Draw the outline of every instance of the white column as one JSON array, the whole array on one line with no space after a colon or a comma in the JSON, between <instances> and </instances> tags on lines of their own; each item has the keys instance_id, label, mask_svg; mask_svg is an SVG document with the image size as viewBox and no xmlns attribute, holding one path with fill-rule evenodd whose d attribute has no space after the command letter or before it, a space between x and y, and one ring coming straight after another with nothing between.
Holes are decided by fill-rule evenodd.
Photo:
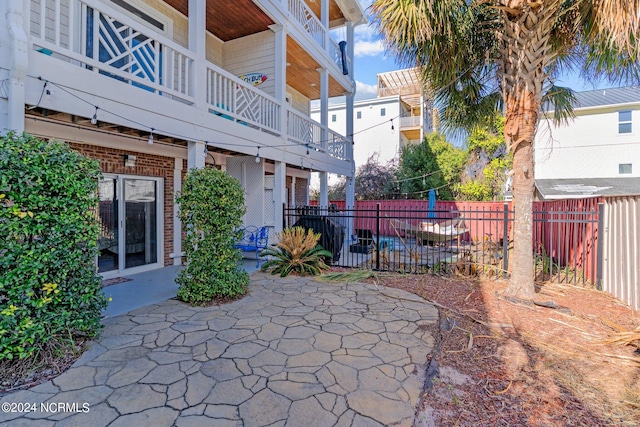
<instances>
[{"instance_id":1,"label":"white column","mask_svg":"<svg viewBox=\"0 0 640 427\"><path fill-rule=\"evenodd\" d=\"M328 71L323 68L316 69L320 75L320 122L322 126L321 135L321 146L326 152L328 145L329 134L328 131L328 110L329 78ZM328 197L328 177L326 172L321 171L319 174L320 182L320 198L319 202L322 207L328 207L329 202Z\"/></svg>"},{"instance_id":2,"label":"white column","mask_svg":"<svg viewBox=\"0 0 640 427\"><path fill-rule=\"evenodd\" d=\"M280 128L282 140L286 143L287 137L287 128L286 77L287 72L286 51L286 35L285 28L281 25L272 25L269 27L275 34L275 42L274 57L275 69L273 78L275 87L274 96L280 103Z\"/></svg>"},{"instance_id":3,"label":"white column","mask_svg":"<svg viewBox=\"0 0 640 427\"><path fill-rule=\"evenodd\" d=\"M355 175L356 169L354 155L353 135L354 131L354 98L355 92L354 53L354 27L353 22L349 21L346 26L347 32L347 55L350 63L349 76L352 82L354 92L346 94L346 136L348 140L348 144L347 149L348 157L351 161L351 175L346 178L346 194L345 201L347 209L353 209L355 205ZM354 235L353 218L349 218L346 233L346 237L348 240L353 233Z\"/></svg>"},{"instance_id":4,"label":"white column","mask_svg":"<svg viewBox=\"0 0 640 427\"><path fill-rule=\"evenodd\" d=\"M326 150L328 146L328 113L329 81L329 74L327 70L323 68L318 68L317 70L320 75L320 123L322 124L321 141L321 147Z\"/></svg>"},{"instance_id":5,"label":"white column","mask_svg":"<svg viewBox=\"0 0 640 427\"><path fill-rule=\"evenodd\" d=\"M293 207L296 205L296 176L292 176L292 181L290 199L290 206Z\"/></svg>"},{"instance_id":6,"label":"white column","mask_svg":"<svg viewBox=\"0 0 640 427\"><path fill-rule=\"evenodd\" d=\"M425 115L425 110L424 106L425 102L424 96L422 93L420 96L420 138L419 143L422 143L425 133L425 122L426 124Z\"/></svg>"},{"instance_id":7,"label":"white column","mask_svg":"<svg viewBox=\"0 0 640 427\"><path fill-rule=\"evenodd\" d=\"M199 141L195 142L190 140L188 143L188 169L197 168L199 169L204 168L205 164L206 154L206 147L203 141Z\"/></svg>"},{"instance_id":8,"label":"white column","mask_svg":"<svg viewBox=\"0 0 640 427\"><path fill-rule=\"evenodd\" d=\"M321 0L321 23L325 31L325 34L323 42L323 48L328 51L329 45L329 41L330 37L329 30L329 6L330 0Z\"/></svg>"},{"instance_id":9,"label":"white column","mask_svg":"<svg viewBox=\"0 0 640 427\"><path fill-rule=\"evenodd\" d=\"M174 226L173 231L173 261L174 265L182 265L182 225L178 216L179 208L179 204L175 203L173 205L173 222ZM180 193L182 186L182 174L183 160L180 158L176 158L174 165L174 180L173 184L174 194Z\"/></svg>"},{"instance_id":10,"label":"white column","mask_svg":"<svg viewBox=\"0 0 640 427\"><path fill-rule=\"evenodd\" d=\"M286 163L284 162L276 161L274 171L275 178L274 181L275 216L275 225L274 229L277 233L282 230L283 220L283 206L286 202Z\"/></svg>"},{"instance_id":11,"label":"white column","mask_svg":"<svg viewBox=\"0 0 640 427\"><path fill-rule=\"evenodd\" d=\"M320 194L319 203L321 207L328 207L329 202L328 197L328 176L327 172L319 172L320 188Z\"/></svg>"},{"instance_id":12,"label":"white column","mask_svg":"<svg viewBox=\"0 0 640 427\"><path fill-rule=\"evenodd\" d=\"M188 5L188 44L189 50L195 54L195 60L192 79L195 101L195 106L199 108L204 108L206 104L206 4L206 0L189 0Z\"/></svg>"},{"instance_id":13,"label":"white column","mask_svg":"<svg viewBox=\"0 0 640 427\"><path fill-rule=\"evenodd\" d=\"M5 105L0 106L0 134L4 134L10 130L21 134L24 130L25 82L28 66L28 41L26 27L28 20L30 2L19 0L10 0L0 5L0 40L6 40L8 43L0 43L0 61L4 67L8 66L8 77L5 73L0 74L0 79L8 78L6 98L1 101Z\"/></svg>"}]
</instances>

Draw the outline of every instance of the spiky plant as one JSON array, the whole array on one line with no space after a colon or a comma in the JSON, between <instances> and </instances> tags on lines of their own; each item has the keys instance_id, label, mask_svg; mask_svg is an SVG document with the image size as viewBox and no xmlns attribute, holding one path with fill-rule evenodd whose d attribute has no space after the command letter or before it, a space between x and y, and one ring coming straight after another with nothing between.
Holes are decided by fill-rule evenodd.
<instances>
[{"instance_id":1,"label":"spiky plant","mask_svg":"<svg viewBox=\"0 0 640 427\"><path fill-rule=\"evenodd\" d=\"M325 257L330 258L332 254L317 244L321 234L315 233L310 229L306 230L302 227L292 227L284 230L277 234L278 242L275 247L269 248L261 252L259 256L266 256L273 257L262 265L261 269L265 271L272 268L271 274L279 274L282 278L293 272L303 276L307 274L314 275L320 274L322 270L328 268L324 261Z\"/></svg>"}]
</instances>

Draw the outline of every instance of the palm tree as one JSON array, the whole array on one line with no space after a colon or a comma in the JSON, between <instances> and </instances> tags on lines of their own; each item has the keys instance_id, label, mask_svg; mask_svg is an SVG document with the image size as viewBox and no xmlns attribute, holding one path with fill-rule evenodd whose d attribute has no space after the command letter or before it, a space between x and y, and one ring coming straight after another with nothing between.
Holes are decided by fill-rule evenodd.
<instances>
[{"instance_id":1,"label":"palm tree","mask_svg":"<svg viewBox=\"0 0 640 427\"><path fill-rule=\"evenodd\" d=\"M579 69L583 77L593 79L604 77L613 82L638 82L640 0L374 0L371 10L374 24L381 33L388 50L404 65L421 67L423 81L433 89L437 104L444 106L441 112L443 125L451 129L472 129L476 124L487 123L497 110L505 115L505 136L509 150L513 151L514 184L513 199L515 214L512 272L507 294L530 299L534 294L532 251L532 206L534 191L534 170L533 153L534 139L542 107L549 102L556 121L568 120L572 115L571 103L574 99L571 90L553 85L555 78L561 71Z\"/></svg>"}]
</instances>

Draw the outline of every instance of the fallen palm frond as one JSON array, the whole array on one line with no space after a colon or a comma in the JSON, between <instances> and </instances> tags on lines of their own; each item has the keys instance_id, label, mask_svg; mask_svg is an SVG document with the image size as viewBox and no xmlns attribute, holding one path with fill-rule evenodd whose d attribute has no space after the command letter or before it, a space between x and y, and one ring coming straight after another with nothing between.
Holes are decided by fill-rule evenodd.
<instances>
[{"instance_id":1,"label":"fallen palm frond","mask_svg":"<svg viewBox=\"0 0 640 427\"><path fill-rule=\"evenodd\" d=\"M613 334L612 337L601 341L599 344L633 345L640 348L640 327L639 327L632 331L621 331Z\"/></svg>"},{"instance_id":2,"label":"fallen palm frond","mask_svg":"<svg viewBox=\"0 0 640 427\"><path fill-rule=\"evenodd\" d=\"M343 272L333 272L325 273L317 279L326 282L334 283L341 282L360 282L372 278L377 278L380 274L373 271L367 270L353 270L355 271Z\"/></svg>"}]
</instances>

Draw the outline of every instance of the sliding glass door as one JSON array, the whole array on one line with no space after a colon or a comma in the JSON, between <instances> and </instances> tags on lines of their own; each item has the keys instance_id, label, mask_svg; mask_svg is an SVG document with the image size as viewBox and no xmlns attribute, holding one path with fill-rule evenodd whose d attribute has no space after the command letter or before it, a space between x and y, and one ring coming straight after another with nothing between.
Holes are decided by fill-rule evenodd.
<instances>
[{"instance_id":1,"label":"sliding glass door","mask_svg":"<svg viewBox=\"0 0 640 427\"><path fill-rule=\"evenodd\" d=\"M99 209L101 222L101 230L99 244L98 270L105 276L109 276L124 272L133 272L158 266L161 255L161 243L162 202L161 179L121 176L105 176L99 185L100 201Z\"/></svg>"}]
</instances>

